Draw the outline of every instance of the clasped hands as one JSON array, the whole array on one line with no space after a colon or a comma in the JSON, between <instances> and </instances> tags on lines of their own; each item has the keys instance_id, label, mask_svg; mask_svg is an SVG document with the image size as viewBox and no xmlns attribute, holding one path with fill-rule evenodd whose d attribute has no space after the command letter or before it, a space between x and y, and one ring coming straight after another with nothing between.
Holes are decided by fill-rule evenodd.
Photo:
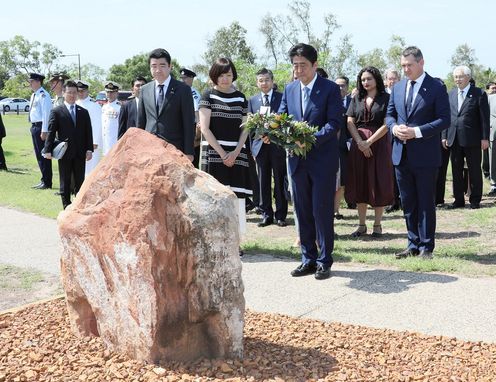
<instances>
[{"instance_id":1,"label":"clasped hands","mask_svg":"<svg viewBox=\"0 0 496 382\"><path fill-rule=\"evenodd\" d=\"M226 153L222 158L224 166L225 164L227 167L231 167L234 166L235 162L236 159L239 154L239 152L237 152L236 150L231 152L226 152Z\"/></svg>"},{"instance_id":2,"label":"clasped hands","mask_svg":"<svg viewBox=\"0 0 496 382\"><path fill-rule=\"evenodd\" d=\"M411 127L409 127L403 124L399 125L396 125L394 129L394 135L399 139L403 141L416 138L415 129Z\"/></svg>"},{"instance_id":3,"label":"clasped hands","mask_svg":"<svg viewBox=\"0 0 496 382\"><path fill-rule=\"evenodd\" d=\"M369 158L373 156L373 155L372 151L370 147L373 144L367 140L362 140L357 142L357 145L359 149L364 155L367 158Z\"/></svg>"}]
</instances>

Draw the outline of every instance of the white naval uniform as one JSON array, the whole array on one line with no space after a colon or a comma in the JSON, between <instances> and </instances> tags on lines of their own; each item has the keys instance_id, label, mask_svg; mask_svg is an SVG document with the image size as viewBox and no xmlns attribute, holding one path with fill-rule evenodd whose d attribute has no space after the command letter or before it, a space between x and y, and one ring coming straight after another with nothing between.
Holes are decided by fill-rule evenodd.
<instances>
[{"instance_id":1,"label":"white naval uniform","mask_svg":"<svg viewBox=\"0 0 496 382\"><path fill-rule=\"evenodd\" d=\"M52 107L52 101L47 91L42 87L41 87L31 95L30 103L29 120L31 123L42 122L41 132L48 132L48 123L49 117Z\"/></svg>"},{"instance_id":2,"label":"white naval uniform","mask_svg":"<svg viewBox=\"0 0 496 382\"><path fill-rule=\"evenodd\" d=\"M191 87L192 94L194 107L195 112L199 111L199 104L201 99L201 95L195 88Z\"/></svg>"},{"instance_id":3,"label":"white naval uniform","mask_svg":"<svg viewBox=\"0 0 496 382\"><path fill-rule=\"evenodd\" d=\"M103 155L106 156L113 146L117 141L118 137L119 121L119 117L121 106L116 99L114 102L103 105L102 110L102 147Z\"/></svg>"},{"instance_id":4,"label":"white naval uniform","mask_svg":"<svg viewBox=\"0 0 496 382\"><path fill-rule=\"evenodd\" d=\"M93 153L91 161L86 161L85 168L85 176L88 176L91 171L96 167L99 162L101 158L102 146L102 108L98 103L91 101L90 97L85 98L87 99L81 100L77 100L76 103L87 110L90 116L91 124L92 128L93 144L98 146Z\"/></svg>"}]
</instances>

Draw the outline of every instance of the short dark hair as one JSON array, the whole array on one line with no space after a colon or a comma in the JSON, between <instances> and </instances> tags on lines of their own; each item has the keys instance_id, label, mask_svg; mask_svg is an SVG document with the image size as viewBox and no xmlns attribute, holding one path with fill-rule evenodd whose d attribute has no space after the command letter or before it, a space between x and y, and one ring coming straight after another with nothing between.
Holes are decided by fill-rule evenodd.
<instances>
[{"instance_id":1,"label":"short dark hair","mask_svg":"<svg viewBox=\"0 0 496 382\"><path fill-rule=\"evenodd\" d=\"M152 58L156 59L165 58L168 64L170 65L171 63L171 57L167 50L160 48L158 48L151 51L148 58L148 64L150 65L151 60Z\"/></svg>"},{"instance_id":2,"label":"short dark hair","mask_svg":"<svg viewBox=\"0 0 496 382\"><path fill-rule=\"evenodd\" d=\"M408 57L406 56L413 55L414 57L416 62L419 62L422 58L423 60L423 55L421 51L418 47L414 46L409 46L403 50L402 55L404 57Z\"/></svg>"},{"instance_id":3,"label":"short dark hair","mask_svg":"<svg viewBox=\"0 0 496 382\"><path fill-rule=\"evenodd\" d=\"M69 80L63 84L63 88L64 92L68 87L73 87L77 89L77 85L75 81L71 80Z\"/></svg>"},{"instance_id":4,"label":"short dark hair","mask_svg":"<svg viewBox=\"0 0 496 382\"><path fill-rule=\"evenodd\" d=\"M486 86L486 90L489 90L492 85L496 85L496 82L492 81L491 81L487 83Z\"/></svg>"},{"instance_id":5,"label":"short dark hair","mask_svg":"<svg viewBox=\"0 0 496 382\"><path fill-rule=\"evenodd\" d=\"M263 75L269 75L272 81L273 79L273 72L271 70L264 68L263 68L256 72L256 76Z\"/></svg>"},{"instance_id":6,"label":"short dark hair","mask_svg":"<svg viewBox=\"0 0 496 382\"><path fill-rule=\"evenodd\" d=\"M217 59L211 67L209 71L209 76L213 83L217 86L217 81L221 74L228 73L231 69L233 76L233 83L237 78L237 72L233 63L229 58L222 57Z\"/></svg>"},{"instance_id":7,"label":"short dark hair","mask_svg":"<svg viewBox=\"0 0 496 382\"><path fill-rule=\"evenodd\" d=\"M371 66L367 66L360 71L357 77L357 81L358 97L360 100L365 98L367 95L367 91L363 86L361 82L361 77L364 72L370 73L375 78L376 84L377 94L379 95L385 92L385 87L383 79L381 74L379 70L375 67Z\"/></svg>"},{"instance_id":8,"label":"short dark hair","mask_svg":"<svg viewBox=\"0 0 496 382\"><path fill-rule=\"evenodd\" d=\"M316 71L319 76L323 78L327 78L326 79L329 77L327 73L324 69L319 67Z\"/></svg>"},{"instance_id":9,"label":"short dark hair","mask_svg":"<svg viewBox=\"0 0 496 382\"><path fill-rule=\"evenodd\" d=\"M313 65L317 60L318 55L316 49L312 46L307 44L301 43L295 45L289 50L288 54L290 58L290 61L293 62L293 58L296 56L300 56L305 58L309 60Z\"/></svg>"},{"instance_id":10,"label":"short dark hair","mask_svg":"<svg viewBox=\"0 0 496 382\"><path fill-rule=\"evenodd\" d=\"M336 76L336 80L340 79L344 80L347 86L349 86L349 78L347 76L341 75L337 77Z\"/></svg>"},{"instance_id":11,"label":"short dark hair","mask_svg":"<svg viewBox=\"0 0 496 382\"><path fill-rule=\"evenodd\" d=\"M138 76L134 78L131 84L132 88L133 87L136 81L144 82L146 85L147 81L143 76Z\"/></svg>"}]
</instances>

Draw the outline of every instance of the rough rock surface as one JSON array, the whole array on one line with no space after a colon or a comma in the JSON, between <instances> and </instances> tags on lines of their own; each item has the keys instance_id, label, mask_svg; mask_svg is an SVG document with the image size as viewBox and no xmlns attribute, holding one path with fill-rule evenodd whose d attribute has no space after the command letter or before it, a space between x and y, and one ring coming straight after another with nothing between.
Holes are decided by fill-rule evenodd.
<instances>
[{"instance_id":1,"label":"rough rock surface","mask_svg":"<svg viewBox=\"0 0 496 382\"><path fill-rule=\"evenodd\" d=\"M110 350L124 353L133 358L154 362L165 360L189 361L199 358L241 358L243 349L244 302L240 260L238 255L239 243L237 212L237 200L234 194L209 175L195 169L184 155L166 142L142 130L131 128L85 181L74 203L57 217L63 249L61 271L72 330L82 336L95 335L101 337Z\"/></svg>"}]
</instances>

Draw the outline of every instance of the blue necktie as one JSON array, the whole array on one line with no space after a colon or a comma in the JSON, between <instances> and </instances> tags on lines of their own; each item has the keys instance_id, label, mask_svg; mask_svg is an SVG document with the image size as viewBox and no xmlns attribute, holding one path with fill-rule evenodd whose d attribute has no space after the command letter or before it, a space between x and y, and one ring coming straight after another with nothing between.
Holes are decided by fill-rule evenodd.
<instances>
[{"instance_id":1,"label":"blue necktie","mask_svg":"<svg viewBox=\"0 0 496 382\"><path fill-rule=\"evenodd\" d=\"M70 107L70 112L72 120L73 120L74 126L76 126L76 122L75 107L76 106L72 105Z\"/></svg>"},{"instance_id":2,"label":"blue necktie","mask_svg":"<svg viewBox=\"0 0 496 382\"><path fill-rule=\"evenodd\" d=\"M409 92L407 98L406 104L406 108L407 116L410 114L412 107L413 100L414 86L416 83L416 81L410 81L410 87Z\"/></svg>"}]
</instances>

